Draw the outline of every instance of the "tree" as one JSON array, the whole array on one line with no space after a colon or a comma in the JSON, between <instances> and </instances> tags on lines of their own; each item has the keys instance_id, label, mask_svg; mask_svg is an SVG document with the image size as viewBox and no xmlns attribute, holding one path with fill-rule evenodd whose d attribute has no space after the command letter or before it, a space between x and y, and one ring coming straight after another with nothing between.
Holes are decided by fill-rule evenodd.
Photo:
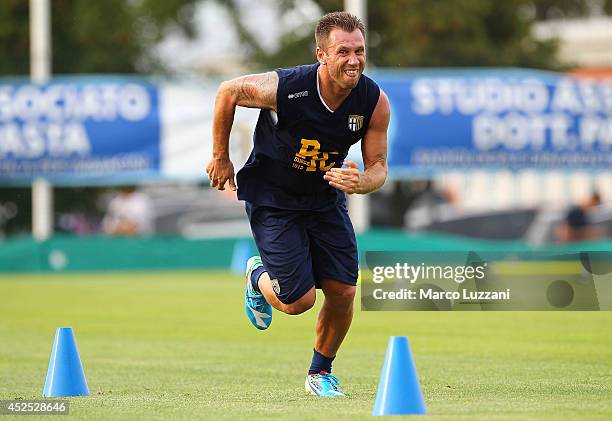
<instances>
[{"instance_id":1,"label":"tree","mask_svg":"<svg viewBox=\"0 0 612 421\"><path fill-rule=\"evenodd\" d=\"M369 0L368 5L369 46L368 61L375 66L396 67L498 66L531 67L549 69L561 69L564 64L556 61L557 42L536 40L531 34L531 26L535 21L557 11L567 16L582 16L590 13L594 8L595 3L601 3L601 10L612 10L612 0L509 0L501 1L479 0L393 0L377 1ZM281 41L279 50L271 53L265 51L245 28L241 21L238 2L230 0L226 4L242 39L250 48L251 60L263 68L292 65L314 61L314 40L312 35L298 37L290 33L285 35ZM344 1L338 0L316 0L323 13L342 9ZM289 13L300 0L284 0L279 3L280 14Z\"/></svg>"},{"instance_id":2,"label":"tree","mask_svg":"<svg viewBox=\"0 0 612 421\"><path fill-rule=\"evenodd\" d=\"M528 2L521 0L494 2L483 0L466 0L459 2L448 0L439 0L433 3L422 0L398 1L388 1L385 9L374 9L371 16L372 32L379 35L380 42L377 48L371 48L371 58L377 65L388 66L424 66L428 67L461 66L508 66L550 68L560 67L555 58L556 46L554 42L537 41L530 34L530 22L520 10Z\"/></svg>"},{"instance_id":3,"label":"tree","mask_svg":"<svg viewBox=\"0 0 612 421\"><path fill-rule=\"evenodd\" d=\"M53 68L53 73L131 73L163 71L163 65L156 60L152 47L161 40L168 29L178 29L188 36L194 36L193 16L192 9L197 0L105 0L101 1L79 0L51 0ZM29 0L1 0L0 8L0 74L9 75L23 75L29 73Z\"/></svg>"},{"instance_id":4,"label":"tree","mask_svg":"<svg viewBox=\"0 0 612 421\"><path fill-rule=\"evenodd\" d=\"M271 52L262 47L257 39L244 25L239 0L216 0L227 8L233 23L249 55L248 61L255 67L266 68L285 67L312 62L314 61L315 42L314 37L314 28L315 22L311 22L312 30L306 32L305 36L289 32L281 38L279 50ZM342 9L343 0L316 0L315 2L324 13ZM282 18L295 10L299 0L279 0L277 4L278 10Z\"/></svg>"},{"instance_id":5,"label":"tree","mask_svg":"<svg viewBox=\"0 0 612 421\"><path fill-rule=\"evenodd\" d=\"M194 36L192 7L199 0L49 0L51 5L53 53L52 69L54 73L143 73L164 71L163 65L157 61L153 53L153 46L171 29L182 31L187 36ZM29 0L0 0L0 75L28 75L30 67L29 50ZM30 231L31 195L29 188L9 188L0 186L0 211L7 203L18 208L17 214L8 221L0 220L0 238L3 233L24 233ZM56 212L86 206L89 212L95 212L93 202L98 193L96 189L56 189Z\"/></svg>"}]
</instances>

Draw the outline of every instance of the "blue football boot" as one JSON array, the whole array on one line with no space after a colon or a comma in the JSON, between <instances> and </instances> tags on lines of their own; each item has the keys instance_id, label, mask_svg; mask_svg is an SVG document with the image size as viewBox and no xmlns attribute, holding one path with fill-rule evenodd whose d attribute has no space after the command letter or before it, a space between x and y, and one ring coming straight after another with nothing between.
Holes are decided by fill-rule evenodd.
<instances>
[{"instance_id":1,"label":"blue football boot","mask_svg":"<svg viewBox=\"0 0 612 421\"><path fill-rule=\"evenodd\" d=\"M245 308L247 316L253 325L260 330L264 330L268 328L272 321L272 308L261 293L254 290L251 283L251 275L254 270L262 266L262 262L260 256L254 256L248 259L246 269L245 303Z\"/></svg>"},{"instance_id":2,"label":"blue football boot","mask_svg":"<svg viewBox=\"0 0 612 421\"><path fill-rule=\"evenodd\" d=\"M340 387L339 380L333 375L324 371L317 374L309 374L306 376L305 387L306 392L310 395L332 397L341 396L345 396Z\"/></svg>"}]
</instances>

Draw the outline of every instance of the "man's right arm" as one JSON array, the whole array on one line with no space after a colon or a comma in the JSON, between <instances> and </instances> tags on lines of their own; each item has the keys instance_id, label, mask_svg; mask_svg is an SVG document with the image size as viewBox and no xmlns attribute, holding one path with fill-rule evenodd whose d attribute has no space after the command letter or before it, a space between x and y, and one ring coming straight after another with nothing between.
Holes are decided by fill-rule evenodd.
<instances>
[{"instance_id":1,"label":"man's right arm","mask_svg":"<svg viewBox=\"0 0 612 421\"><path fill-rule=\"evenodd\" d=\"M229 182L231 190L236 190L233 165L229 156L229 138L234 118L236 106L276 110L276 97L278 86L278 76L276 72L265 73L243 76L232 80L223 82L218 90L215 102L213 122L213 156L206 169L208 175L211 181L211 187L224 190L226 182Z\"/></svg>"}]
</instances>

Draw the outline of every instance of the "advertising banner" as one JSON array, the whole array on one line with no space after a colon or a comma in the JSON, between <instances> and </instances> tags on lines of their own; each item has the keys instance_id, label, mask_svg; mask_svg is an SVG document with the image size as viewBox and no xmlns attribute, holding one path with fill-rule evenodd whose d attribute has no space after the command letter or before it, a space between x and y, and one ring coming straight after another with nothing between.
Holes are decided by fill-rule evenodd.
<instances>
[{"instance_id":1,"label":"advertising banner","mask_svg":"<svg viewBox=\"0 0 612 421\"><path fill-rule=\"evenodd\" d=\"M145 176L157 173L160 168L160 125L158 89L150 83L140 80L97 78L77 78L55 81L41 87L21 81L0 84L0 180L20 182L40 175L56 182L75 180L84 181L101 177L115 177L119 174L131 173Z\"/></svg>"},{"instance_id":2,"label":"advertising banner","mask_svg":"<svg viewBox=\"0 0 612 421\"><path fill-rule=\"evenodd\" d=\"M612 166L612 85L550 72L518 69L434 70L368 71L389 97L392 115L389 129L388 162L392 177L422 176L434 172L462 169L577 169L596 170ZM212 149L211 135L214 100L218 81L199 81L187 83L159 82L124 76L77 76L57 78L45 85L33 85L26 79L0 79L0 185L26 185L39 176L59 185L121 184L180 179L206 181L204 168ZM239 168L248 155L258 110L238 107L230 142L232 159ZM349 158L361 162L361 151L359 143L350 150Z\"/></svg>"},{"instance_id":3,"label":"advertising banner","mask_svg":"<svg viewBox=\"0 0 612 421\"><path fill-rule=\"evenodd\" d=\"M392 110L389 141L389 166L396 175L439 170L480 168L505 169L534 168L538 169L609 168L612 162L612 83L602 83L551 72L517 69L504 69L494 70L481 69L477 70L434 70L386 72L376 72L372 75L389 97Z\"/></svg>"},{"instance_id":4,"label":"advertising banner","mask_svg":"<svg viewBox=\"0 0 612 421\"><path fill-rule=\"evenodd\" d=\"M57 78L45 85L31 85L27 79L0 79L0 185L27 185L38 177L43 177L55 185L94 185L135 184L159 181L206 181L205 166L212 152L212 121L214 101L218 83L209 81L171 82L159 82L124 76L79 76ZM236 166L242 165L250 151L252 133L259 110L238 108L230 140L231 154Z\"/></svg>"}]
</instances>

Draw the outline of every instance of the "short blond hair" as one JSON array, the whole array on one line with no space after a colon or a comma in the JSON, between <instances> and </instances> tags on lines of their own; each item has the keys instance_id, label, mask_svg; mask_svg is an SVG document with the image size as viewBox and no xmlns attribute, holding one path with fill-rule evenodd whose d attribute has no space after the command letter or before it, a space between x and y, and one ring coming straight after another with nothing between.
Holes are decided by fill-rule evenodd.
<instances>
[{"instance_id":1,"label":"short blond hair","mask_svg":"<svg viewBox=\"0 0 612 421\"><path fill-rule=\"evenodd\" d=\"M358 29L360 30L365 40L365 27L362 21L356 16L344 11L338 11L336 12L329 13L321 17L316 27L315 34L316 45L321 48L324 48L327 40L332 29L337 28L350 33Z\"/></svg>"}]
</instances>

